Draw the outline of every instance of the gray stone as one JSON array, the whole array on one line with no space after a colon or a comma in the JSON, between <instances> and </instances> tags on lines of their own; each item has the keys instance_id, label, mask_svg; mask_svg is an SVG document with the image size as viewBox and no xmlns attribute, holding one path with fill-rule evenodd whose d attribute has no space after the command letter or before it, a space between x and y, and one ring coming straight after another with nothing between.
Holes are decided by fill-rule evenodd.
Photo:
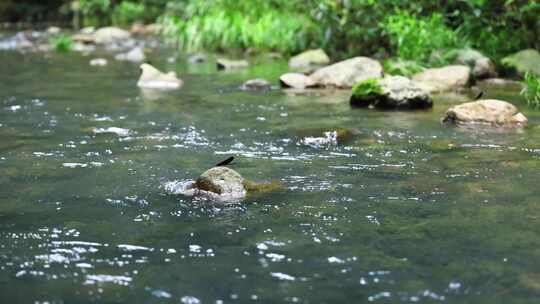
<instances>
[{"instance_id":1,"label":"gray stone","mask_svg":"<svg viewBox=\"0 0 540 304\"><path fill-rule=\"evenodd\" d=\"M250 91L262 91L271 89L271 83L268 81L264 79L253 79L245 82L240 88L241 90Z\"/></svg>"},{"instance_id":2,"label":"gray stone","mask_svg":"<svg viewBox=\"0 0 540 304\"><path fill-rule=\"evenodd\" d=\"M455 62L456 64L469 66L472 70L472 74L475 79L481 79L497 77L497 73L495 65L490 59L480 52L476 50L472 49L460 49L462 50L457 50Z\"/></svg>"},{"instance_id":3,"label":"gray stone","mask_svg":"<svg viewBox=\"0 0 540 304\"><path fill-rule=\"evenodd\" d=\"M449 123L459 125L486 125L506 127L517 127L526 126L528 119L521 113L518 110L514 105L505 101L489 99L472 102L470 102L455 106L447 110L442 120L443 123Z\"/></svg>"},{"instance_id":4,"label":"gray stone","mask_svg":"<svg viewBox=\"0 0 540 304\"><path fill-rule=\"evenodd\" d=\"M346 88L350 88L360 81L372 78L381 78L383 74L383 68L379 62L370 58L364 57L356 57L351 59L345 60L323 68L319 69L309 76L317 86L325 87Z\"/></svg>"},{"instance_id":5,"label":"gray stone","mask_svg":"<svg viewBox=\"0 0 540 304\"><path fill-rule=\"evenodd\" d=\"M90 60L89 64L91 65L89 66L98 66L100 67L105 66L109 63L108 62L106 59L102 58L97 58Z\"/></svg>"},{"instance_id":6,"label":"gray stone","mask_svg":"<svg viewBox=\"0 0 540 304\"><path fill-rule=\"evenodd\" d=\"M144 61L146 58L144 51L142 47L136 47L131 50L125 53L117 54L114 58L119 61L140 62Z\"/></svg>"},{"instance_id":7,"label":"gray stone","mask_svg":"<svg viewBox=\"0 0 540 304\"><path fill-rule=\"evenodd\" d=\"M207 60L207 56L204 54L193 54L189 56L187 60L189 64L197 64L205 62Z\"/></svg>"},{"instance_id":8,"label":"gray stone","mask_svg":"<svg viewBox=\"0 0 540 304\"><path fill-rule=\"evenodd\" d=\"M137 86L142 88L153 89L175 89L179 88L183 85L183 81L176 76L175 72L164 73L160 71L154 67L145 63L140 66L141 70L141 75L138 81Z\"/></svg>"},{"instance_id":9,"label":"gray stone","mask_svg":"<svg viewBox=\"0 0 540 304\"><path fill-rule=\"evenodd\" d=\"M129 32L119 28L113 27L105 27L99 29L92 34L93 40L94 38L95 43L100 44L120 44L130 39L131 35Z\"/></svg>"},{"instance_id":10,"label":"gray stone","mask_svg":"<svg viewBox=\"0 0 540 304\"><path fill-rule=\"evenodd\" d=\"M289 67L295 69L300 69L309 67L314 66L321 66L329 64L330 60L327 54L321 49L317 49L313 50L309 50L301 53L289 59Z\"/></svg>"},{"instance_id":11,"label":"gray stone","mask_svg":"<svg viewBox=\"0 0 540 304\"><path fill-rule=\"evenodd\" d=\"M217 68L218 70L239 69L246 68L250 65L249 64L246 60L230 60L222 58L218 59L217 60Z\"/></svg>"},{"instance_id":12,"label":"gray stone","mask_svg":"<svg viewBox=\"0 0 540 304\"><path fill-rule=\"evenodd\" d=\"M466 87L470 84L471 76L471 70L468 66L462 65L453 65L440 68L427 69L413 76L413 80L422 88L432 93L435 92L445 92Z\"/></svg>"},{"instance_id":13,"label":"gray stone","mask_svg":"<svg viewBox=\"0 0 540 304\"><path fill-rule=\"evenodd\" d=\"M26 33L22 32L19 32L13 36L2 40L0 40L0 50L21 50L30 49L34 47L34 43L27 37Z\"/></svg>"},{"instance_id":14,"label":"gray stone","mask_svg":"<svg viewBox=\"0 0 540 304\"><path fill-rule=\"evenodd\" d=\"M281 76L280 77L280 83L282 87L288 88L303 89L313 87L317 84L310 77L303 74L297 73L287 73Z\"/></svg>"}]
</instances>

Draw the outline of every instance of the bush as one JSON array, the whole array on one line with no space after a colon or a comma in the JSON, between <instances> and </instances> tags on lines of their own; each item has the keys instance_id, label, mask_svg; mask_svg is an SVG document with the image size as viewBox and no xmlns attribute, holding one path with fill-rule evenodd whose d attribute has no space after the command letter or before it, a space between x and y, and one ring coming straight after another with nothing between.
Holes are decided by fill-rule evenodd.
<instances>
[{"instance_id":1,"label":"bush","mask_svg":"<svg viewBox=\"0 0 540 304\"><path fill-rule=\"evenodd\" d=\"M129 25L136 21L143 21L144 19L146 9L144 4L131 2L132 1L122 1L119 5L115 6L112 16L112 20L114 24L121 25Z\"/></svg>"},{"instance_id":2,"label":"bush","mask_svg":"<svg viewBox=\"0 0 540 304\"><path fill-rule=\"evenodd\" d=\"M388 59L383 62L384 72L391 75L400 75L404 76L409 77L424 70L425 68L423 65L416 61L404 60L397 58L391 58L393 59Z\"/></svg>"},{"instance_id":3,"label":"bush","mask_svg":"<svg viewBox=\"0 0 540 304\"><path fill-rule=\"evenodd\" d=\"M524 87L521 92L521 95L525 97L529 105L536 107L540 107L540 78L532 74L527 72L524 77L523 84Z\"/></svg>"},{"instance_id":4,"label":"bush","mask_svg":"<svg viewBox=\"0 0 540 304\"><path fill-rule=\"evenodd\" d=\"M382 25L384 31L388 36L391 44L395 49L399 58L406 60L410 60L426 62L430 60L433 51L443 52L453 49L458 45L460 40L456 31L449 28L445 25L443 17L437 13L432 14L429 18L419 18L414 16L407 12L399 11L396 14L392 15L385 20ZM442 60L437 64L445 64L444 60Z\"/></svg>"},{"instance_id":5,"label":"bush","mask_svg":"<svg viewBox=\"0 0 540 304\"><path fill-rule=\"evenodd\" d=\"M73 46L73 42L70 36L64 35L56 35L49 38L49 43L52 45L56 52L62 53L66 53L71 51Z\"/></svg>"}]
</instances>

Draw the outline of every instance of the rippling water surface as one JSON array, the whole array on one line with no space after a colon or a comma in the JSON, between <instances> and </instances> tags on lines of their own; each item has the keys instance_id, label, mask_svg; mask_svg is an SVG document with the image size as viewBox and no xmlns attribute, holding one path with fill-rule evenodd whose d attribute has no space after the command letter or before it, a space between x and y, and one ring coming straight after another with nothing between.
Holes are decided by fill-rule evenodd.
<instances>
[{"instance_id":1,"label":"rippling water surface","mask_svg":"<svg viewBox=\"0 0 540 304\"><path fill-rule=\"evenodd\" d=\"M158 67L179 72L186 84L182 90L166 92L142 91L135 86L138 75L137 65L113 62L106 68L89 67L90 57L78 55L0 53L0 297L2 303L81 303L92 302L199 303L366 303L538 303L540 296L540 213L539 197L540 115L528 109L516 91L486 91L487 97L498 97L515 103L529 118L531 126L519 133L469 132L440 126L439 119L444 109L468 97L438 96L433 110L424 112L389 112L349 108L347 92L304 95L276 90L262 93L241 92L236 88L245 80L259 76L274 80L286 69L286 63L259 58L248 71L217 73L211 63L195 66L186 65L181 55L176 63L167 62L168 52L155 52L150 60ZM280 192L249 197L242 205L226 208L166 193L167 183L188 181L231 154L238 157L232 168L254 181L279 181L286 187ZM344 142L316 143L304 140L340 128L351 130L352 136Z\"/></svg>"}]
</instances>

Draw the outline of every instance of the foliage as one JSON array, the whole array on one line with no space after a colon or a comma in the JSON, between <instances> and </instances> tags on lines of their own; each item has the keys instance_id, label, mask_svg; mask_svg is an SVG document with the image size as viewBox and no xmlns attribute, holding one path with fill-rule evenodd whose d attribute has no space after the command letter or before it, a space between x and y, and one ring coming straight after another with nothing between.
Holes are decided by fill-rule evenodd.
<instances>
[{"instance_id":1,"label":"foliage","mask_svg":"<svg viewBox=\"0 0 540 304\"><path fill-rule=\"evenodd\" d=\"M386 74L395 75L400 75L404 76L409 77L424 70L425 68L423 65L416 61L409 60L405 60L398 58L392 58L384 61L383 64L384 70Z\"/></svg>"},{"instance_id":2,"label":"foliage","mask_svg":"<svg viewBox=\"0 0 540 304\"><path fill-rule=\"evenodd\" d=\"M456 31L449 28L445 25L443 18L440 14L436 13L427 18L418 18L407 12L399 11L395 14L390 16L383 22L383 27L385 32L389 37L391 44L395 49L399 58L406 60L416 60L426 62L429 60L432 52L451 49L457 46L459 41Z\"/></svg>"},{"instance_id":3,"label":"foliage","mask_svg":"<svg viewBox=\"0 0 540 304\"><path fill-rule=\"evenodd\" d=\"M146 9L145 5L141 3L137 3L129 1L123 1L113 9L112 20L114 24L121 25L129 25L136 21L144 20L145 13Z\"/></svg>"},{"instance_id":4,"label":"foliage","mask_svg":"<svg viewBox=\"0 0 540 304\"><path fill-rule=\"evenodd\" d=\"M78 3L84 24L96 26L114 24L126 25L135 20L152 22L161 15L160 20L166 25L168 36L177 40L187 49L203 48L213 50L246 49L250 48L269 49L290 53L309 48L325 48L334 59L361 55L383 57L397 56L404 60L423 61L429 59L429 49L435 50L467 45L497 60L510 53L529 48L540 50L540 2L536 0L464 0L444 1L422 0L410 1L394 0L146 0L0 0L0 21L65 21L77 15L73 13L71 3ZM444 51L430 64L441 64L446 60ZM64 16L59 18L59 8L64 7Z\"/></svg>"},{"instance_id":5,"label":"foliage","mask_svg":"<svg viewBox=\"0 0 540 304\"><path fill-rule=\"evenodd\" d=\"M525 97L529 105L536 107L540 107L540 78L532 74L527 72L525 75L523 82L523 88L520 94Z\"/></svg>"},{"instance_id":6,"label":"foliage","mask_svg":"<svg viewBox=\"0 0 540 304\"><path fill-rule=\"evenodd\" d=\"M69 36L61 34L60 35L56 35L49 38L49 42L57 52L62 53L66 53L71 51L73 46L73 42L70 36Z\"/></svg>"},{"instance_id":7,"label":"foliage","mask_svg":"<svg viewBox=\"0 0 540 304\"><path fill-rule=\"evenodd\" d=\"M194 0L184 7L182 16L166 16L162 22L165 26L164 32L177 39L181 47L189 51L201 49L219 50L229 50L253 48L264 50L278 50L285 53L299 52L307 47L313 25L307 17L300 14L274 8L272 2L264 0L255 0L248 2L232 0Z\"/></svg>"}]
</instances>

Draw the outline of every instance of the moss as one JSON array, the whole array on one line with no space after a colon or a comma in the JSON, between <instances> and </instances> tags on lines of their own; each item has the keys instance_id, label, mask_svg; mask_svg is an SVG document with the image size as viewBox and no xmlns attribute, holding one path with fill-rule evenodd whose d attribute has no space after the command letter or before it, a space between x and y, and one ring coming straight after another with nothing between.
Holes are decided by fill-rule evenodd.
<instances>
[{"instance_id":1,"label":"moss","mask_svg":"<svg viewBox=\"0 0 540 304\"><path fill-rule=\"evenodd\" d=\"M212 192L217 194L221 194L222 193L222 189L216 186L207 179L203 178L198 178L200 179L197 179L195 184L195 188L206 191Z\"/></svg>"},{"instance_id":2,"label":"moss","mask_svg":"<svg viewBox=\"0 0 540 304\"><path fill-rule=\"evenodd\" d=\"M361 107L366 107L375 102L383 94L383 90L379 83L379 79L367 79L356 84L352 89L352 95L350 101L351 105Z\"/></svg>"},{"instance_id":3,"label":"moss","mask_svg":"<svg viewBox=\"0 0 540 304\"><path fill-rule=\"evenodd\" d=\"M274 181L275 182L263 183L256 183L251 181L245 180L244 183L244 187L249 194L258 193L265 193L283 190L285 189L285 187L282 183Z\"/></svg>"}]
</instances>

